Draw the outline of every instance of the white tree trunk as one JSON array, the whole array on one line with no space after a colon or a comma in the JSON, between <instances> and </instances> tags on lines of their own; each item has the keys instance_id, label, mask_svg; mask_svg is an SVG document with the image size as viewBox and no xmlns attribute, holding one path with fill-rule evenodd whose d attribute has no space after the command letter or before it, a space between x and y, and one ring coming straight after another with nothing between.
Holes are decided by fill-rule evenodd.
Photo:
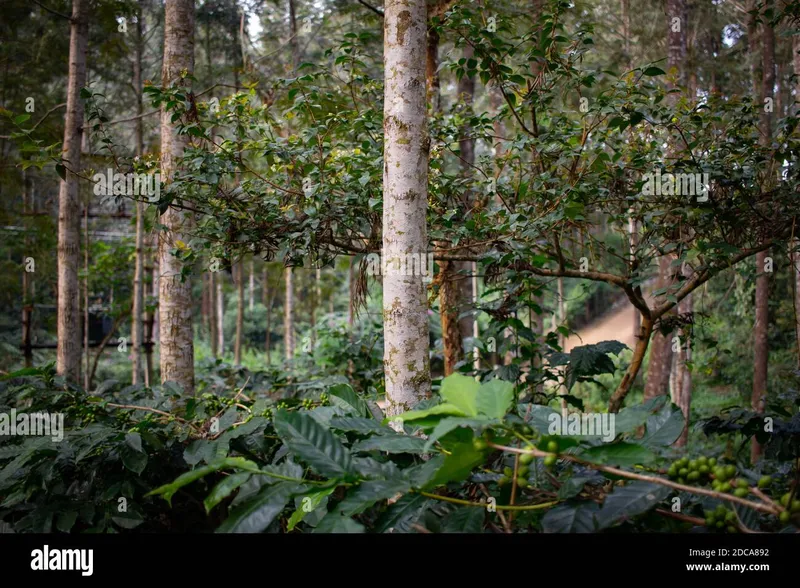
<instances>
[{"instance_id":1,"label":"white tree trunk","mask_svg":"<svg viewBox=\"0 0 800 588\"><path fill-rule=\"evenodd\" d=\"M169 252L179 240L186 241L185 232L191 229L193 219L190 214L176 208L170 208L161 216L161 222L167 229L160 234L159 245L160 271L159 283L160 295L160 362L162 383L172 381L179 385L187 395L194 393L193 337L191 282L181 280L182 263ZM170 0L165 7L165 30L162 84L166 87L178 81L182 70L187 70L191 75L194 65L194 2L190 0ZM182 155L189 138L185 135L179 136L171 120L172 114L162 107L161 118L161 175L163 181L168 182L172 179L178 160Z\"/></svg>"},{"instance_id":2,"label":"white tree trunk","mask_svg":"<svg viewBox=\"0 0 800 588\"><path fill-rule=\"evenodd\" d=\"M384 61L385 83L384 118L383 235L383 269L384 360L386 384L387 414L393 416L408 410L430 394L429 345L428 312L424 277L419 269L427 264L427 234L426 223L429 138L427 132L426 89L426 4L424 0L386 0L384 7Z\"/></svg>"},{"instance_id":3,"label":"white tree trunk","mask_svg":"<svg viewBox=\"0 0 800 588\"><path fill-rule=\"evenodd\" d=\"M69 64L66 117L64 133L63 156L67 168L66 179L60 183L59 196L58 237L57 340L57 373L76 383L80 376L81 350L81 335L78 272L80 245L79 240L80 218L78 177L73 172L78 172L80 167L83 124L83 102L80 98L80 90L86 83L86 56L88 40L88 0L73 0L70 34Z\"/></svg>"},{"instance_id":4,"label":"white tree trunk","mask_svg":"<svg viewBox=\"0 0 800 588\"><path fill-rule=\"evenodd\" d=\"M137 196L136 205L135 266L133 287L131 342L132 350L132 384L136 385L143 380L143 368L142 345L144 338L143 318L144 304L144 208L142 200ZM136 95L137 115L141 117L143 112L142 89L142 50L143 40L142 13L141 8L138 13L136 28L136 42L134 60L133 84ZM136 153L140 158L143 154L143 122L140 117L136 122Z\"/></svg>"},{"instance_id":5,"label":"white tree trunk","mask_svg":"<svg viewBox=\"0 0 800 588\"><path fill-rule=\"evenodd\" d=\"M285 356L286 360L291 360L294 355L294 334L293 307L294 303L293 296L293 267L286 267L285 284L284 317L284 340Z\"/></svg>"},{"instance_id":6,"label":"white tree trunk","mask_svg":"<svg viewBox=\"0 0 800 588\"><path fill-rule=\"evenodd\" d=\"M249 311L252 313L254 309L255 291L254 265L254 259L251 257L249 265Z\"/></svg>"}]
</instances>

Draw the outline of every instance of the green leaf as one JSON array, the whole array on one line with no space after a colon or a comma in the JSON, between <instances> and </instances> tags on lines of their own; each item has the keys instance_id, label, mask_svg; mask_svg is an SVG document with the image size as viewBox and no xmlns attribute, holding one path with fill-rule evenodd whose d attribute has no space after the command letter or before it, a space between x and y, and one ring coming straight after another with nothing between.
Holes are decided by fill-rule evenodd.
<instances>
[{"instance_id":1,"label":"green leaf","mask_svg":"<svg viewBox=\"0 0 800 588\"><path fill-rule=\"evenodd\" d=\"M482 532L485 519L485 508L463 506L448 514L443 521L442 531L445 533L467 533L476 534Z\"/></svg>"},{"instance_id":2,"label":"green leaf","mask_svg":"<svg viewBox=\"0 0 800 588\"><path fill-rule=\"evenodd\" d=\"M399 493L406 493L409 489L409 483L402 480L377 480L364 482L354 489L351 489L346 497L338 504L333 508L331 512L335 512L345 516L353 516L361 513L377 502L390 499Z\"/></svg>"},{"instance_id":3,"label":"green leaf","mask_svg":"<svg viewBox=\"0 0 800 588\"><path fill-rule=\"evenodd\" d=\"M204 504L207 514L217 505L248 480L252 474L246 472L230 474L218 483L204 501Z\"/></svg>"},{"instance_id":4,"label":"green leaf","mask_svg":"<svg viewBox=\"0 0 800 588\"><path fill-rule=\"evenodd\" d=\"M14 124L18 126L25 122L31 118L30 114L26 113L16 116L13 120Z\"/></svg>"},{"instance_id":5,"label":"green leaf","mask_svg":"<svg viewBox=\"0 0 800 588\"><path fill-rule=\"evenodd\" d=\"M665 71L657 67L653 66L646 68L643 73L644 75L649 76L654 76L665 75Z\"/></svg>"},{"instance_id":6,"label":"green leaf","mask_svg":"<svg viewBox=\"0 0 800 588\"><path fill-rule=\"evenodd\" d=\"M120 451L123 464L127 469L137 474L141 474L144 470L148 462L148 458L147 454L142 452L133 450L127 445L123 445Z\"/></svg>"},{"instance_id":7,"label":"green leaf","mask_svg":"<svg viewBox=\"0 0 800 588\"><path fill-rule=\"evenodd\" d=\"M598 505L592 501L575 506L569 505L564 505L558 506L548 511L542 519L542 528L545 533L590 533L595 532L595 525L594 516L598 509Z\"/></svg>"},{"instance_id":8,"label":"green leaf","mask_svg":"<svg viewBox=\"0 0 800 588\"><path fill-rule=\"evenodd\" d=\"M55 169L57 173L61 178L62 180L66 181L66 167L62 164L55 164Z\"/></svg>"},{"instance_id":9,"label":"green leaf","mask_svg":"<svg viewBox=\"0 0 800 588\"><path fill-rule=\"evenodd\" d=\"M604 341L599 343L575 347L569 352L569 362L566 369L566 384L568 391L582 378L605 374L614 374L616 367L608 354L618 354L628 347L617 341Z\"/></svg>"},{"instance_id":10,"label":"green leaf","mask_svg":"<svg viewBox=\"0 0 800 588\"><path fill-rule=\"evenodd\" d=\"M640 443L652 446L670 446L676 441L683 431L685 420L681 410L670 403L665 403L662 409L657 413L648 417L646 424L646 433Z\"/></svg>"},{"instance_id":11,"label":"green leaf","mask_svg":"<svg viewBox=\"0 0 800 588\"><path fill-rule=\"evenodd\" d=\"M631 466L652 463L656 456L648 449L637 444L624 442L617 442L619 443L608 444L591 447L583 451L582 457L594 463L611 465L626 466Z\"/></svg>"},{"instance_id":12,"label":"green leaf","mask_svg":"<svg viewBox=\"0 0 800 588\"><path fill-rule=\"evenodd\" d=\"M477 416L478 412L477 407L477 396L480 385L474 378L455 373L443 379L441 386L440 393L441 397L448 403L458 408L465 416Z\"/></svg>"},{"instance_id":13,"label":"green leaf","mask_svg":"<svg viewBox=\"0 0 800 588\"><path fill-rule=\"evenodd\" d=\"M206 466L184 473L172 482L161 486L151 491L144 496L151 496L160 495L171 504L171 497L181 488L215 471L225 468L234 468L243 469L250 472L256 472L260 471L258 467L255 463L240 457L235 458L227 458Z\"/></svg>"},{"instance_id":14,"label":"green leaf","mask_svg":"<svg viewBox=\"0 0 800 588\"><path fill-rule=\"evenodd\" d=\"M347 384L339 384L330 388L328 392L331 402L334 406L338 406L356 416L362 417L366 417L370 416L369 408L364 400Z\"/></svg>"},{"instance_id":15,"label":"green leaf","mask_svg":"<svg viewBox=\"0 0 800 588\"><path fill-rule=\"evenodd\" d=\"M304 487L297 484L285 482L274 485L266 486L252 498L235 509L216 531L220 533L258 533L264 531L284 509L292 495L303 491Z\"/></svg>"},{"instance_id":16,"label":"green leaf","mask_svg":"<svg viewBox=\"0 0 800 588\"><path fill-rule=\"evenodd\" d=\"M467 416L461 409L454 405L446 403L432 406L426 409L410 411L402 414L395 417L405 422L409 422L427 419L433 416L439 417L442 416ZM437 418L430 424L435 425L439 419ZM388 418L383 421L388 422Z\"/></svg>"},{"instance_id":17,"label":"green leaf","mask_svg":"<svg viewBox=\"0 0 800 588\"><path fill-rule=\"evenodd\" d=\"M388 508L381 516L376 523L374 530L378 533L382 533L392 530L399 533L408 532L410 525L417 521L427 504L434 501L414 492L413 494L406 494Z\"/></svg>"},{"instance_id":18,"label":"green leaf","mask_svg":"<svg viewBox=\"0 0 800 588\"><path fill-rule=\"evenodd\" d=\"M561 413L549 407L542 405L520 405L520 413L524 415L528 412L527 423L541 435L548 435L551 422L551 415L555 414L560 417Z\"/></svg>"},{"instance_id":19,"label":"green leaf","mask_svg":"<svg viewBox=\"0 0 800 588\"><path fill-rule=\"evenodd\" d=\"M424 438L404 435L395 435L393 436L375 436L356 442L352 447L353 452L362 452L374 450L384 451L390 453L424 453L426 442Z\"/></svg>"},{"instance_id":20,"label":"green leaf","mask_svg":"<svg viewBox=\"0 0 800 588\"><path fill-rule=\"evenodd\" d=\"M650 414L655 410L660 409L667 400L667 396L661 395L650 399L641 404L638 404L624 409L617 413L614 424L616 434L621 434L635 431L639 427L645 424Z\"/></svg>"},{"instance_id":21,"label":"green leaf","mask_svg":"<svg viewBox=\"0 0 800 588\"><path fill-rule=\"evenodd\" d=\"M142 439L139 433L133 432L135 433L127 433L125 436L125 441L128 446L135 451L139 452L143 452L142 445Z\"/></svg>"},{"instance_id":22,"label":"green leaf","mask_svg":"<svg viewBox=\"0 0 800 588\"><path fill-rule=\"evenodd\" d=\"M670 488L657 484L635 481L622 486L616 486L613 492L606 497L602 507L595 516L601 530L625 519L629 519L652 509L672 492Z\"/></svg>"},{"instance_id":23,"label":"green leaf","mask_svg":"<svg viewBox=\"0 0 800 588\"><path fill-rule=\"evenodd\" d=\"M74 510L63 512L58 514L56 521L56 528L60 531L64 533L69 533L77 520L78 512Z\"/></svg>"},{"instance_id":24,"label":"green leaf","mask_svg":"<svg viewBox=\"0 0 800 588\"><path fill-rule=\"evenodd\" d=\"M291 532L297 524L303 520L308 514L316 510L323 501L327 504L327 497L336 490L337 486L334 485L319 491L310 492L301 497L297 497L300 501L300 505L291 516L287 525L287 532Z\"/></svg>"},{"instance_id":25,"label":"green leaf","mask_svg":"<svg viewBox=\"0 0 800 588\"><path fill-rule=\"evenodd\" d=\"M397 433L389 428L380 424L373 419L358 417L333 417L330 423L332 427L340 431L353 432L365 435L373 434L386 435L394 435Z\"/></svg>"},{"instance_id":26,"label":"green leaf","mask_svg":"<svg viewBox=\"0 0 800 588\"><path fill-rule=\"evenodd\" d=\"M351 454L333 434L311 417L300 412L290 412L282 410L275 413L274 426L278 434L287 446L297 457L311 465L318 474L333 478L342 478L353 472L353 467Z\"/></svg>"},{"instance_id":27,"label":"green leaf","mask_svg":"<svg viewBox=\"0 0 800 588\"><path fill-rule=\"evenodd\" d=\"M460 417L449 417L441 420L428 437L427 441L423 447L424 451L428 451L434 444L437 440L446 435L453 430L460 427L481 427L498 421L491 419L480 419Z\"/></svg>"},{"instance_id":28,"label":"green leaf","mask_svg":"<svg viewBox=\"0 0 800 588\"><path fill-rule=\"evenodd\" d=\"M512 406L514 399L514 384L510 382L493 378L491 381L481 384L478 390L476 401L477 412L496 419L502 419Z\"/></svg>"},{"instance_id":29,"label":"green leaf","mask_svg":"<svg viewBox=\"0 0 800 588\"><path fill-rule=\"evenodd\" d=\"M460 481L466 478L475 466L483 462L485 458L483 452L477 451L471 442L458 444L452 449L451 454L446 456L442 467L437 471L435 476L424 486L427 488L433 488L451 481Z\"/></svg>"},{"instance_id":30,"label":"green leaf","mask_svg":"<svg viewBox=\"0 0 800 588\"><path fill-rule=\"evenodd\" d=\"M124 529L133 529L140 525L144 520L141 514L134 510L129 510L126 512L119 512L114 515L111 518L113 522Z\"/></svg>"},{"instance_id":31,"label":"green leaf","mask_svg":"<svg viewBox=\"0 0 800 588\"><path fill-rule=\"evenodd\" d=\"M322 519L313 532L316 533L365 533L365 527L361 524L349 518L337 514L329 513Z\"/></svg>"}]
</instances>

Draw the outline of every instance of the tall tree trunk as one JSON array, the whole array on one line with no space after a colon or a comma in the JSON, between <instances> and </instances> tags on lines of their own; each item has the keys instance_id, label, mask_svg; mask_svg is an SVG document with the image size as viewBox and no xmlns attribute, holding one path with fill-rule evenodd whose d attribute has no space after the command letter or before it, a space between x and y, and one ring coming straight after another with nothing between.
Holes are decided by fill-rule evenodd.
<instances>
[{"instance_id":1,"label":"tall tree trunk","mask_svg":"<svg viewBox=\"0 0 800 588\"><path fill-rule=\"evenodd\" d=\"M254 259L251 257L249 264L249 300L248 304L250 313L254 312L255 296L255 287L254 264Z\"/></svg>"},{"instance_id":2,"label":"tall tree trunk","mask_svg":"<svg viewBox=\"0 0 800 588\"><path fill-rule=\"evenodd\" d=\"M178 241L186 240L185 232L191 229L193 218L185 211L175 208L168 208L161 217L161 223L166 229L160 234L159 245L160 271L159 287L160 293L160 361L162 383L173 380L187 395L194 394L193 335L191 281L181 279L182 262L170 253ZM162 85L167 88L180 80L181 72L185 70L192 76L194 68L194 2L190 0L173 0L165 4L164 53L162 76ZM188 142L188 135L178 135L174 125L171 121L172 113L162 106L161 117L161 176L165 182L171 181L179 160ZM181 82L187 86L191 83L187 78Z\"/></svg>"},{"instance_id":3,"label":"tall tree trunk","mask_svg":"<svg viewBox=\"0 0 800 588\"><path fill-rule=\"evenodd\" d=\"M423 275L409 275L423 272L400 272L392 269L392 264L427 260L427 229L426 225L429 142L425 90L426 60L426 4L424 0L386 0L384 12L384 58L385 84L384 107L383 244L384 265L389 268L383 275L384 359L386 384L387 414L392 417L406 411L430 395L429 336L426 291Z\"/></svg>"},{"instance_id":4,"label":"tall tree trunk","mask_svg":"<svg viewBox=\"0 0 800 588\"><path fill-rule=\"evenodd\" d=\"M265 327L266 331L265 338L265 348L267 365L271 365L271 320L272 302L274 298L274 295L269 287L268 278L268 268L265 263L262 269L262 300L266 310L266 323Z\"/></svg>"},{"instance_id":5,"label":"tall tree trunk","mask_svg":"<svg viewBox=\"0 0 800 588\"><path fill-rule=\"evenodd\" d=\"M84 205L84 258L83 303L83 316L84 320L83 331L84 373L84 389L88 391L90 384L89 366L90 364L90 343L89 336L90 324L89 301L89 251L90 247L89 232L89 201Z\"/></svg>"},{"instance_id":6,"label":"tall tree trunk","mask_svg":"<svg viewBox=\"0 0 800 588\"><path fill-rule=\"evenodd\" d=\"M208 271L208 294L209 316L209 336L212 356L216 359L219 355L218 338L218 334L217 330L218 326L217 314L216 291L216 271Z\"/></svg>"},{"instance_id":7,"label":"tall tree trunk","mask_svg":"<svg viewBox=\"0 0 800 588\"><path fill-rule=\"evenodd\" d=\"M57 373L74 382L79 381L81 358L81 330L79 324L80 312L78 274L80 244L79 240L80 218L78 172L80 167L84 112L80 92L86 81L86 58L88 39L89 0L73 0L70 29L69 65L66 115L63 146L63 156L67 170L59 189L58 242L57 330L58 334L57 351Z\"/></svg>"},{"instance_id":8,"label":"tall tree trunk","mask_svg":"<svg viewBox=\"0 0 800 588\"><path fill-rule=\"evenodd\" d=\"M676 374L675 395L673 402L679 406L684 417L684 428L675 445L679 447L685 446L687 442L690 420L690 412L692 392L691 382L693 377L686 362L691 362L692 343L690 337L691 328L682 328L679 332L680 345L676 352L675 370ZM693 296L690 294L678 303L678 315L689 322L693 314ZM691 276L691 268L684 262L682 268L683 276L688 280Z\"/></svg>"},{"instance_id":9,"label":"tall tree trunk","mask_svg":"<svg viewBox=\"0 0 800 588\"><path fill-rule=\"evenodd\" d=\"M24 367L28 368L32 366L31 325L33 306L33 300L31 295L30 272L27 271L27 263L23 257L22 290L22 345L24 357ZM22 169L22 177L23 215L27 216L31 211L30 203L31 199L30 184L27 170ZM26 256L29 251L30 243L30 238L26 225L25 238L25 250Z\"/></svg>"},{"instance_id":10,"label":"tall tree trunk","mask_svg":"<svg viewBox=\"0 0 800 588\"><path fill-rule=\"evenodd\" d=\"M156 267L158 262L156 253L155 238L149 247L150 254L149 258L151 262L150 273L150 294L155 308L147 312L145 322L146 335L147 344L146 353L145 385L149 387L152 384L154 375L154 363L153 359L155 344L155 334L156 330L155 325L158 312L158 282L157 278L158 272Z\"/></svg>"},{"instance_id":11,"label":"tall tree trunk","mask_svg":"<svg viewBox=\"0 0 800 588\"><path fill-rule=\"evenodd\" d=\"M676 85L681 85L685 78L686 38L688 23L686 11L685 0L667 0L668 52L667 66L670 73L676 71ZM645 400L668 393L670 378L672 371L672 332L664 334L659 330L654 335L651 348L647 379L644 396ZM657 289L666 288L674 282L674 271L671 267L671 255L663 255L658 262L659 271L657 282ZM673 107L677 102L677 95L671 94L669 100ZM670 153L675 149L670 145Z\"/></svg>"},{"instance_id":12,"label":"tall tree trunk","mask_svg":"<svg viewBox=\"0 0 800 588\"><path fill-rule=\"evenodd\" d=\"M300 55L299 48L298 30L297 25L295 0L289 0L290 24L290 30L291 36L290 43L292 58L292 64L293 70L296 69L299 64Z\"/></svg>"},{"instance_id":13,"label":"tall tree trunk","mask_svg":"<svg viewBox=\"0 0 800 588\"><path fill-rule=\"evenodd\" d=\"M794 294L795 324L798 354L797 361L798 370L800 367L800 238L796 237L793 241ZM796 103L800 103L800 35L795 35L792 37L793 45L792 43L793 66L795 77L795 116L800 115L800 106ZM800 227L795 226L795 235L797 235Z\"/></svg>"},{"instance_id":14,"label":"tall tree trunk","mask_svg":"<svg viewBox=\"0 0 800 588\"><path fill-rule=\"evenodd\" d=\"M234 352L234 362L237 366L241 364L241 360L243 336L243 331L244 309L245 304L244 295L244 264L241 260L236 266L237 306L237 313L235 337Z\"/></svg>"},{"instance_id":15,"label":"tall tree trunk","mask_svg":"<svg viewBox=\"0 0 800 588\"><path fill-rule=\"evenodd\" d=\"M768 371L769 273L766 268L769 250L757 253L756 260L755 323L753 328L754 344L754 372L751 405L755 412L764 413L767 391ZM774 29L766 17L762 24L762 61L763 67L761 113L761 136L763 145L770 146L772 133L772 101L774 97L775 73L775 38ZM751 462L755 463L763 455L763 447L753 438L751 448ZM775 182L773 173L771 169L767 176L767 184L763 189L763 193L771 190ZM765 11L772 7L772 0L765 0Z\"/></svg>"},{"instance_id":16,"label":"tall tree trunk","mask_svg":"<svg viewBox=\"0 0 800 588\"><path fill-rule=\"evenodd\" d=\"M131 329L132 345L132 384L136 385L143 380L143 373L142 348L144 331L143 320L144 296L144 206L140 196L136 199L135 260L132 309L132 325ZM133 68L133 84L136 95L136 110L137 118L135 126L136 155L141 158L144 152L143 128L142 71L143 32L142 21L142 10L140 2L138 7L136 29L135 52Z\"/></svg>"},{"instance_id":17,"label":"tall tree trunk","mask_svg":"<svg viewBox=\"0 0 800 588\"><path fill-rule=\"evenodd\" d=\"M224 356L225 352L224 319L225 306L223 280L223 275L221 274L216 276L216 294L217 316L217 342L218 352L220 356Z\"/></svg>"},{"instance_id":18,"label":"tall tree trunk","mask_svg":"<svg viewBox=\"0 0 800 588\"><path fill-rule=\"evenodd\" d=\"M294 358L294 304L293 267L287 267L285 275L284 319L284 346L285 358L288 362Z\"/></svg>"}]
</instances>

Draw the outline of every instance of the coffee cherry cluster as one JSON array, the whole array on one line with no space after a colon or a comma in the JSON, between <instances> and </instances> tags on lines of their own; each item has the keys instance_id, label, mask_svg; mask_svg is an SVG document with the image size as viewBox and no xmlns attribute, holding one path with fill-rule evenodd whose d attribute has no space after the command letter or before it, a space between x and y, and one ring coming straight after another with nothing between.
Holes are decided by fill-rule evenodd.
<instances>
[{"instance_id":1,"label":"coffee cherry cluster","mask_svg":"<svg viewBox=\"0 0 800 588\"><path fill-rule=\"evenodd\" d=\"M313 408L314 406L314 402L311 398L306 398L301 401L301 405L304 409L309 410Z\"/></svg>"},{"instance_id":2,"label":"coffee cherry cluster","mask_svg":"<svg viewBox=\"0 0 800 588\"><path fill-rule=\"evenodd\" d=\"M720 504L714 511L705 511L705 523L707 528L712 529L717 529L725 531L729 533L734 533L738 532L736 525L736 515L734 511L727 509L724 505Z\"/></svg>"},{"instance_id":3,"label":"coffee cherry cluster","mask_svg":"<svg viewBox=\"0 0 800 588\"><path fill-rule=\"evenodd\" d=\"M670 478L675 479L680 483L684 484L688 482L702 485L706 484L710 481L712 472L717 478L717 471L721 472L724 478L727 474L728 468L733 468L730 478L734 475L736 471L734 466L718 466L716 458L709 458L705 456L701 456L696 459L691 460L686 456L672 463L669 468L667 473Z\"/></svg>"},{"instance_id":4,"label":"coffee cherry cluster","mask_svg":"<svg viewBox=\"0 0 800 588\"><path fill-rule=\"evenodd\" d=\"M788 510L781 512L780 519L782 523L787 523L791 517L791 514L800 512L800 500L796 497L789 502L791 498L791 493L788 492L782 496L779 503Z\"/></svg>"}]
</instances>

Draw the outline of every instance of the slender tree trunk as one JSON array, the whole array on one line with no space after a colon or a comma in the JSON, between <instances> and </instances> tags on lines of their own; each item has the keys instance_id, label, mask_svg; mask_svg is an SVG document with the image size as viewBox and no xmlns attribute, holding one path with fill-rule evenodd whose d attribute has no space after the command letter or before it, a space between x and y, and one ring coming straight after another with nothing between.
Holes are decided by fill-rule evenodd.
<instances>
[{"instance_id":1,"label":"slender tree trunk","mask_svg":"<svg viewBox=\"0 0 800 588\"><path fill-rule=\"evenodd\" d=\"M83 307L84 311L83 316L84 320L83 333L83 346L85 366L84 369L84 389L88 391L90 384L90 374L89 370L90 358L90 339L89 330L90 324L89 301L89 250L90 246L89 233L89 203L87 202L84 207L84 271L83 290L84 300Z\"/></svg>"},{"instance_id":2,"label":"slender tree trunk","mask_svg":"<svg viewBox=\"0 0 800 588\"><path fill-rule=\"evenodd\" d=\"M149 387L152 384L154 375L154 363L153 359L155 343L155 324L158 311L158 284L157 277L158 273L156 267L157 261L155 253L156 248L152 242L149 248L150 252L149 258L152 264L150 268L150 295L155 306L152 310L148 311L146 317L146 338L149 344L146 349L146 358L145 385Z\"/></svg>"},{"instance_id":3,"label":"slender tree trunk","mask_svg":"<svg viewBox=\"0 0 800 588\"><path fill-rule=\"evenodd\" d=\"M429 142L425 94L426 54L426 5L424 0L386 0L384 12L384 69L386 73L384 104L383 253L387 271L383 272L384 362L386 380L387 414L393 416L409 410L421 400L430 396L429 335L426 290L423 275L405 275L412 272L399 272L392 269L394 263L416 259L427 260L427 230L426 223Z\"/></svg>"},{"instance_id":4,"label":"slender tree trunk","mask_svg":"<svg viewBox=\"0 0 800 588\"><path fill-rule=\"evenodd\" d=\"M26 226L25 239L25 256L23 256L22 291L22 345L24 357L24 367L28 368L32 366L31 327L31 323L33 307L33 301L31 295L30 278L25 257L29 254L30 240ZM26 215L32 211L30 206L31 196L27 170L22 169L23 210L23 214Z\"/></svg>"},{"instance_id":5,"label":"slender tree trunk","mask_svg":"<svg viewBox=\"0 0 800 588\"><path fill-rule=\"evenodd\" d=\"M245 304L244 287L244 264L241 260L236 267L237 303L237 310L236 329L234 349L234 362L237 366L241 364L243 333L244 308Z\"/></svg>"},{"instance_id":6,"label":"slender tree trunk","mask_svg":"<svg viewBox=\"0 0 800 588\"><path fill-rule=\"evenodd\" d=\"M284 345L285 359L288 361L293 360L295 343L294 338L294 304L293 267L287 267L285 275L284 321Z\"/></svg>"},{"instance_id":7,"label":"slender tree trunk","mask_svg":"<svg viewBox=\"0 0 800 588\"><path fill-rule=\"evenodd\" d=\"M159 245L160 271L159 287L160 291L160 361L162 382L173 381L188 395L194 394L193 334L191 281L181 279L182 262L170 253L178 241L186 240L185 232L191 229L193 218L185 211L169 207L161 217L161 224L167 229L160 234ZM190 0L172 0L165 5L164 51L162 85L167 88L180 80L181 72L186 71L191 75L194 69L194 2ZM177 130L171 120L172 113L161 107L161 176L166 183L171 180L188 141L188 135L178 135ZM190 80L184 79L181 83L188 86Z\"/></svg>"},{"instance_id":8,"label":"slender tree trunk","mask_svg":"<svg viewBox=\"0 0 800 588\"><path fill-rule=\"evenodd\" d=\"M216 291L216 271L208 271L208 294L209 316L209 332L212 357L216 358L219 356L218 337L218 323L217 314Z\"/></svg>"},{"instance_id":9,"label":"slender tree trunk","mask_svg":"<svg viewBox=\"0 0 800 588\"><path fill-rule=\"evenodd\" d=\"M132 384L139 384L143 378L142 346L144 338L143 314L144 304L144 206L139 196L136 201L135 258L132 310L132 325L131 329L132 345ZM136 28L135 54L134 59L133 84L136 94L136 110L137 118L135 128L136 155L142 158L144 151L143 129L142 70L142 54L143 44L142 11L140 2L138 9Z\"/></svg>"},{"instance_id":10,"label":"slender tree trunk","mask_svg":"<svg viewBox=\"0 0 800 588\"><path fill-rule=\"evenodd\" d=\"M298 32L296 16L296 11L295 0L289 0L290 22L290 30L291 36L290 43L292 58L292 63L293 69L296 69L299 64L300 57L299 46Z\"/></svg>"},{"instance_id":11,"label":"slender tree trunk","mask_svg":"<svg viewBox=\"0 0 800 588\"><path fill-rule=\"evenodd\" d=\"M769 351L768 344L769 304L769 273L767 269L767 261L769 250L760 252L756 256L756 276L754 342L754 372L751 405L755 412L764 413L767 392ZM775 71L775 38L774 29L766 17L762 24L762 62L763 66L761 116L761 133L762 143L766 146L770 146L772 134L772 110L770 102L774 99ZM751 448L751 462L756 463L763 454L763 446L753 437ZM775 182L773 173L769 173L764 192L771 190ZM772 7L772 0L765 0L765 11Z\"/></svg>"},{"instance_id":12,"label":"slender tree trunk","mask_svg":"<svg viewBox=\"0 0 800 588\"><path fill-rule=\"evenodd\" d=\"M78 173L81 163L81 151L83 127L83 102L80 97L80 90L86 83L86 58L88 39L89 0L73 0L70 30L69 66L65 128L62 154L67 171L59 189L58 246L57 361L57 373L74 382L79 380L81 359L79 287L78 283L80 215Z\"/></svg>"},{"instance_id":13,"label":"slender tree trunk","mask_svg":"<svg viewBox=\"0 0 800 588\"><path fill-rule=\"evenodd\" d=\"M266 331L265 338L265 348L267 365L271 365L271 314L274 295L269 287L268 278L268 269L266 263L262 270L262 296L263 304L266 309L266 323L265 327Z\"/></svg>"},{"instance_id":14,"label":"slender tree trunk","mask_svg":"<svg viewBox=\"0 0 800 588\"><path fill-rule=\"evenodd\" d=\"M685 423L683 430L675 445L679 447L686 446L690 422L690 413L692 393L692 376L687 363L691 361L692 342L690 338L691 328L682 328L679 332L680 345L676 353L676 363L675 367L676 379L674 403L679 406L683 414ZM693 296L690 294L678 303L678 314L686 321L690 321L693 314ZM682 268L683 276L688 280L691 276L691 268L684 262Z\"/></svg>"},{"instance_id":15,"label":"slender tree trunk","mask_svg":"<svg viewBox=\"0 0 800 588\"><path fill-rule=\"evenodd\" d=\"M800 239L796 236L793 241L794 294L795 324L798 354L797 361L798 370L800 367ZM800 102L800 35L795 35L792 37L793 45L792 43L793 66L795 77L795 102ZM800 115L800 107L795 103L794 113L795 111L795 116ZM795 226L795 236L800 231L800 227Z\"/></svg>"},{"instance_id":16,"label":"slender tree trunk","mask_svg":"<svg viewBox=\"0 0 800 588\"><path fill-rule=\"evenodd\" d=\"M254 264L254 260L255 259L251 258L249 264L249 300L248 304L250 313L254 312L255 296L255 287Z\"/></svg>"},{"instance_id":17,"label":"slender tree trunk","mask_svg":"<svg viewBox=\"0 0 800 588\"><path fill-rule=\"evenodd\" d=\"M218 340L217 342L218 352L220 356L224 356L225 352L224 320L225 304L224 296L223 279L222 275L217 275L216 280L216 295L217 317L217 334Z\"/></svg>"}]
</instances>

